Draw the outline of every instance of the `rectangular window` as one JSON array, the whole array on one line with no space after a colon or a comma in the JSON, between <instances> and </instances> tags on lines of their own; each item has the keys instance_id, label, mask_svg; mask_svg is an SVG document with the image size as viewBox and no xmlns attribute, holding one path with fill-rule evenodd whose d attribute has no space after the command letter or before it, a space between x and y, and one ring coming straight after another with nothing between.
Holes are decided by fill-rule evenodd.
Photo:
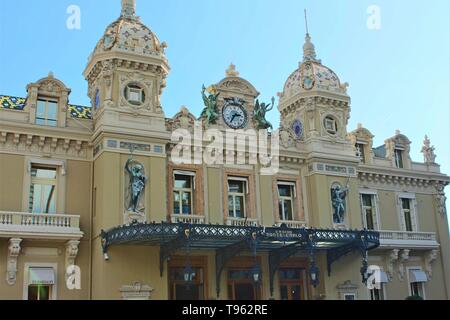
<instances>
[{"instance_id":1,"label":"rectangular window","mask_svg":"<svg viewBox=\"0 0 450 320\"><path fill-rule=\"evenodd\" d=\"M412 218L411 205L411 199L402 198L401 200L402 206L402 210L405 228L406 231L410 231L410 232L414 231L413 228Z\"/></svg>"},{"instance_id":2,"label":"rectangular window","mask_svg":"<svg viewBox=\"0 0 450 320\"><path fill-rule=\"evenodd\" d=\"M290 183L278 182L279 209L279 219L282 221L290 221L294 220L293 214L294 210L295 185L294 183Z\"/></svg>"},{"instance_id":3,"label":"rectangular window","mask_svg":"<svg viewBox=\"0 0 450 320\"><path fill-rule=\"evenodd\" d=\"M40 125L53 126L57 126L57 110L58 112L57 102L53 101L39 99L37 102L36 119L36 124Z\"/></svg>"},{"instance_id":4,"label":"rectangular window","mask_svg":"<svg viewBox=\"0 0 450 320\"><path fill-rule=\"evenodd\" d=\"M28 270L28 275L27 300L52 300L52 291L55 284L55 269L48 267L30 267Z\"/></svg>"},{"instance_id":5,"label":"rectangular window","mask_svg":"<svg viewBox=\"0 0 450 320\"><path fill-rule=\"evenodd\" d=\"M55 214L56 212L57 179L57 173L56 168L37 166L32 166L31 171L31 183L29 195L29 212L34 213Z\"/></svg>"},{"instance_id":6,"label":"rectangular window","mask_svg":"<svg viewBox=\"0 0 450 320\"><path fill-rule=\"evenodd\" d=\"M365 149L364 151L365 147L364 144L358 143L356 144L357 156L360 158L361 162L365 163Z\"/></svg>"},{"instance_id":7,"label":"rectangular window","mask_svg":"<svg viewBox=\"0 0 450 320\"><path fill-rule=\"evenodd\" d=\"M361 196L362 208L362 213L364 218L365 226L368 230L374 230L375 228L375 218L376 218L374 214L375 213L374 202L374 196L370 194L362 194Z\"/></svg>"},{"instance_id":8,"label":"rectangular window","mask_svg":"<svg viewBox=\"0 0 450 320\"><path fill-rule=\"evenodd\" d=\"M173 214L193 215L193 193L194 179L195 177L190 175L174 174L174 179L173 202Z\"/></svg>"},{"instance_id":9,"label":"rectangular window","mask_svg":"<svg viewBox=\"0 0 450 320\"><path fill-rule=\"evenodd\" d=\"M423 283L417 282L413 282L411 283L410 284L411 296L420 296L420 297L424 298L423 289Z\"/></svg>"},{"instance_id":10,"label":"rectangular window","mask_svg":"<svg viewBox=\"0 0 450 320\"><path fill-rule=\"evenodd\" d=\"M403 150L397 149L396 148L394 152L395 164L397 168L404 168L403 159Z\"/></svg>"},{"instance_id":11,"label":"rectangular window","mask_svg":"<svg viewBox=\"0 0 450 320\"><path fill-rule=\"evenodd\" d=\"M239 179L234 179L232 178L228 180L228 212L230 217L237 218L246 218L246 199L247 183L249 182Z\"/></svg>"}]
</instances>

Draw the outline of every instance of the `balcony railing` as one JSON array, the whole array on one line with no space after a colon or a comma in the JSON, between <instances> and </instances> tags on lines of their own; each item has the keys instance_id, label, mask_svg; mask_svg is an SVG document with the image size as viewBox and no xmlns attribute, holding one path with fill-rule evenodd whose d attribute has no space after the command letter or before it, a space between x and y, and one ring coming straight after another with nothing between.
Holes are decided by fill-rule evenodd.
<instances>
[{"instance_id":1,"label":"balcony railing","mask_svg":"<svg viewBox=\"0 0 450 320\"><path fill-rule=\"evenodd\" d=\"M306 224L305 222L295 221L277 221L276 224L278 227L284 224L289 228L298 229L302 228L306 228Z\"/></svg>"},{"instance_id":2,"label":"balcony railing","mask_svg":"<svg viewBox=\"0 0 450 320\"><path fill-rule=\"evenodd\" d=\"M227 217L226 220L226 224L229 226L236 226L240 227L245 226L253 226L257 227L258 225L258 221L257 219L245 218L241 218Z\"/></svg>"},{"instance_id":3,"label":"balcony railing","mask_svg":"<svg viewBox=\"0 0 450 320\"><path fill-rule=\"evenodd\" d=\"M416 249L425 248L435 248L439 246L436 237L436 233L428 232L419 232L397 231L392 231L380 230L380 247L383 248L395 247L410 248L418 248Z\"/></svg>"},{"instance_id":4,"label":"balcony railing","mask_svg":"<svg viewBox=\"0 0 450 320\"><path fill-rule=\"evenodd\" d=\"M80 216L76 215L54 214L43 214L0 211L0 237L10 237L14 236L21 237L32 237L44 238L49 237L66 238L80 238L83 234L79 228Z\"/></svg>"},{"instance_id":5,"label":"balcony railing","mask_svg":"<svg viewBox=\"0 0 450 320\"><path fill-rule=\"evenodd\" d=\"M171 222L174 223L194 224L204 224L205 222L205 218L204 216L192 215L186 215L172 214L171 217Z\"/></svg>"}]
</instances>

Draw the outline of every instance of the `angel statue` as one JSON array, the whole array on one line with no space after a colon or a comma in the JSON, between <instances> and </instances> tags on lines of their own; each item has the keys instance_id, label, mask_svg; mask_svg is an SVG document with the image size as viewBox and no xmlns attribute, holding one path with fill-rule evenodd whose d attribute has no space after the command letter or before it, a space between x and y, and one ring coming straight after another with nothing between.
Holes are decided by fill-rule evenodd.
<instances>
[{"instance_id":1,"label":"angel statue","mask_svg":"<svg viewBox=\"0 0 450 320\"><path fill-rule=\"evenodd\" d=\"M220 117L216 111L217 105L217 100L220 93L216 93L217 91L215 87L213 86L207 89L206 89L204 85L203 86L202 91L202 95L205 107L203 111L202 112L201 117L206 117L206 122L208 125L211 124L215 124L217 119ZM205 92L209 92L209 96L206 95Z\"/></svg>"},{"instance_id":2,"label":"angel statue","mask_svg":"<svg viewBox=\"0 0 450 320\"><path fill-rule=\"evenodd\" d=\"M345 200L347 196L349 189L347 185L347 187L343 187L339 185L336 185L331 188L331 197L333 209L333 222L336 224L340 224L344 223L345 214L346 208Z\"/></svg>"},{"instance_id":3,"label":"angel statue","mask_svg":"<svg viewBox=\"0 0 450 320\"><path fill-rule=\"evenodd\" d=\"M275 104L275 99L276 98L272 97L272 103L270 104L262 103L260 104L258 99L257 98L254 110L254 118L257 123L257 129L266 129L270 128L273 129L273 128L272 124L268 121L266 119L266 113L272 110Z\"/></svg>"},{"instance_id":4,"label":"angel statue","mask_svg":"<svg viewBox=\"0 0 450 320\"><path fill-rule=\"evenodd\" d=\"M127 161L125 167L126 172L128 172L130 180L129 183L129 198L128 211L136 213L140 213L142 211L139 207L139 203L144 190L148 179L145 175L144 171L144 167L142 164L130 157Z\"/></svg>"}]
</instances>

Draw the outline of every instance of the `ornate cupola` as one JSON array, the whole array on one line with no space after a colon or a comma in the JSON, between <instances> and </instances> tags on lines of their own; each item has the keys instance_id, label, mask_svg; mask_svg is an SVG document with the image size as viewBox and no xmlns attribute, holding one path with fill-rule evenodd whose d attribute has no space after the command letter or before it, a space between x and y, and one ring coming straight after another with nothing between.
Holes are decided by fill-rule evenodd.
<instances>
[{"instance_id":1,"label":"ornate cupola","mask_svg":"<svg viewBox=\"0 0 450 320\"><path fill-rule=\"evenodd\" d=\"M296 145L301 142L307 142L312 140L346 144L347 128L350 111L350 99L347 93L347 84L342 84L336 73L322 63L317 57L315 47L307 31L303 48L303 58L298 67L288 78L284 86L283 92L279 93L279 110L281 114L281 126L282 136L291 141L297 141Z\"/></svg>"},{"instance_id":2,"label":"ornate cupola","mask_svg":"<svg viewBox=\"0 0 450 320\"><path fill-rule=\"evenodd\" d=\"M127 129L137 132L152 132L157 135L165 131L165 117L160 100L162 92L166 84L166 78L170 69L164 51L167 45L160 42L158 38L148 27L144 25L136 14L136 0L122 0L122 8L120 17L106 28L104 34L97 44L89 59L84 75L88 82L89 88L88 94L91 99L96 132Z\"/></svg>"}]
</instances>

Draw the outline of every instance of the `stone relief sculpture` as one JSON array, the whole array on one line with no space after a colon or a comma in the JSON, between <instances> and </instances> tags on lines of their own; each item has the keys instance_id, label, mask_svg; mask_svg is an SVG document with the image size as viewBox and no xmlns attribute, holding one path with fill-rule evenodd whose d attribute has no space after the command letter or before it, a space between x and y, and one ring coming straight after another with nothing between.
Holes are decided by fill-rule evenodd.
<instances>
[{"instance_id":1,"label":"stone relief sculpture","mask_svg":"<svg viewBox=\"0 0 450 320\"><path fill-rule=\"evenodd\" d=\"M141 202L148 179L145 175L145 170L143 165L131 156L130 157L125 164L125 170L129 178L129 184L127 190L126 198L126 202L127 210L132 213L143 214L145 210L144 206Z\"/></svg>"},{"instance_id":2,"label":"stone relief sculpture","mask_svg":"<svg viewBox=\"0 0 450 320\"><path fill-rule=\"evenodd\" d=\"M349 190L348 185L348 183L346 187L343 187L339 184L337 183L332 186L331 191L331 198L333 210L333 222L336 224L343 224L345 220L346 208L346 199Z\"/></svg>"},{"instance_id":3,"label":"stone relief sculpture","mask_svg":"<svg viewBox=\"0 0 450 320\"><path fill-rule=\"evenodd\" d=\"M430 139L427 137L429 136L425 136L423 144L424 144L421 151L423 153L424 157L424 162L428 164L433 163L435 163L436 155L434 151L435 151L435 147L433 146L431 146Z\"/></svg>"},{"instance_id":4,"label":"stone relief sculpture","mask_svg":"<svg viewBox=\"0 0 450 320\"><path fill-rule=\"evenodd\" d=\"M258 99L257 98L254 110L254 120L256 121L257 125L256 124L257 129L266 129L270 128L273 129L273 128L272 124L268 121L266 119L266 113L272 110L275 104L275 99L276 98L272 97L272 102L271 104L261 103L261 105Z\"/></svg>"},{"instance_id":5,"label":"stone relief sculpture","mask_svg":"<svg viewBox=\"0 0 450 320\"><path fill-rule=\"evenodd\" d=\"M215 124L218 118L219 118L219 114L217 112L217 100L220 94L221 93L217 93L217 89L213 86L211 86L207 90L203 84L202 92L202 95L205 107L201 114L201 117L206 117L206 124L208 125ZM206 92L209 94L208 97L205 93Z\"/></svg>"},{"instance_id":6,"label":"stone relief sculpture","mask_svg":"<svg viewBox=\"0 0 450 320\"><path fill-rule=\"evenodd\" d=\"M447 199L445 193L445 184L437 184L436 187L437 193L435 197L438 211L439 212L441 216L446 216L447 212L446 207L446 201Z\"/></svg>"}]
</instances>

